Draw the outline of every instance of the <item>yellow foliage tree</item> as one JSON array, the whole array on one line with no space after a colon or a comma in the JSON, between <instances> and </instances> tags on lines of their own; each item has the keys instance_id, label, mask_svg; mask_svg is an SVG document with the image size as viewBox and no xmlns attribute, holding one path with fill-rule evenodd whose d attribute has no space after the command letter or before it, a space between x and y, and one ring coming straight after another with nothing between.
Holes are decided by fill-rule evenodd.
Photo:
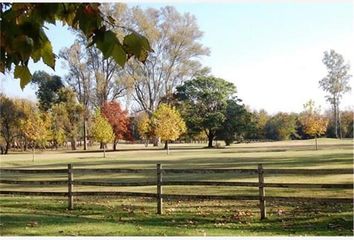
<instances>
[{"instance_id":1,"label":"yellow foliage tree","mask_svg":"<svg viewBox=\"0 0 354 240\"><path fill-rule=\"evenodd\" d=\"M161 104L158 108L154 113L151 120L151 125L153 126L154 132L156 136L161 138L161 140L166 142L167 153L169 154L169 150L168 143L169 141L173 141L179 138L179 136L186 131L186 125L180 114L177 109L166 104Z\"/></svg>"},{"instance_id":2,"label":"yellow foliage tree","mask_svg":"<svg viewBox=\"0 0 354 240\"><path fill-rule=\"evenodd\" d=\"M96 114L94 118L93 124L91 129L91 133L94 139L99 142L103 143L104 157L105 159L105 147L107 143L113 141L114 137L114 133L112 128L110 124L106 119L107 118L103 117L100 111L96 111Z\"/></svg>"},{"instance_id":3,"label":"yellow foliage tree","mask_svg":"<svg viewBox=\"0 0 354 240\"><path fill-rule=\"evenodd\" d=\"M150 125L150 121L149 117L147 113L143 112L144 113L139 114L137 118L137 127L140 137L144 139L145 141L145 147L149 146L148 145L149 139L150 138L152 134L152 130Z\"/></svg>"},{"instance_id":4,"label":"yellow foliage tree","mask_svg":"<svg viewBox=\"0 0 354 240\"><path fill-rule=\"evenodd\" d=\"M26 120L22 120L20 126L21 129L24 134L28 140L32 142L32 150L33 156L32 160L34 161L35 147L36 144L40 145L44 147L46 143L50 137L50 133L49 128L51 124L51 120L48 114L42 113L44 114L38 113L32 113Z\"/></svg>"},{"instance_id":5,"label":"yellow foliage tree","mask_svg":"<svg viewBox=\"0 0 354 240\"><path fill-rule=\"evenodd\" d=\"M316 109L314 101L311 100L304 104L304 110L300 115L300 119L299 119L303 129L304 133L310 136L315 138L316 151L318 149L317 138L318 137L326 132L327 127L328 123L328 119L325 118L320 115L320 111L317 107Z\"/></svg>"}]
</instances>

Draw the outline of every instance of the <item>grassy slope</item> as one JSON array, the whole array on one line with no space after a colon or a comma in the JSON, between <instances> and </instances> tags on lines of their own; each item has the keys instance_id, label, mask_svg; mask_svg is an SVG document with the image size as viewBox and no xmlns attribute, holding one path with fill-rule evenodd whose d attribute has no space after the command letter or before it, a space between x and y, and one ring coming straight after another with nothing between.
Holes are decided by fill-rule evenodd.
<instances>
[{"instance_id":1,"label":"grassy slope","mask_svg":"<svg viewBox=\"0 0 354 240\"><path fill-rule=\"evenodd\" d=\"M353 235L352 204L323 204L273 202L268 204L269 219L262 221L258 220L259 216L257 202L235 201L223 201L186 202L166 201L166 216L155 216L155 204L153 200L124 198L120 199L96 199L83 197L76 200L76 211L63 211L67 205L65 199L58 198L1 196L1 235L206 235ZM30 153L16 153L1 158L1 167L38 168L63 168L68 163L73 163L75 167L103 167L154 168L156 162L162 162L164 167L197 168L221 167L256 168L257 163L263 163L265 167L284 168L353 168L352 141L342 140L320 139L320 151L313 151L313 140L284 142L241 144L223 149L200 149L201 145L173 145L171 154L167 156L164 151L158 151L151 148L138 151L128 151L110 152L105 160L99 152L84 153L46 152L38 154L33 164ZM241 187L174 187L164 187L164 193L257 194L258 189ZM345 190L267 189L265 194L277 196L300 196L351 197L354 191ZM266 182L293 182L350 183L354 180L351 175L323 176L286 176L266 176ZM230 181L256 181L255 177L241 176L233 176L228 174L200 175L188 175L164 176L169 179L221 180ZM117 174L100 176L75 176L76 179L115 180L135 181L139 179L149 179L153 180L155 176L130 175ZM155 192L155 187L116 188L108 187L76 187L75 190L119 190ZM66 176L25 175L7 176L1 175L5 179L33 180L38 179L65 179ZM37 190L52 190L65 191L66 187L39 187L17 186L16 189ZM1 185L1 189L15 189L12 185ZM124 145L124 149L133 149L141 146Z\"/></svg>"}]
</instances>

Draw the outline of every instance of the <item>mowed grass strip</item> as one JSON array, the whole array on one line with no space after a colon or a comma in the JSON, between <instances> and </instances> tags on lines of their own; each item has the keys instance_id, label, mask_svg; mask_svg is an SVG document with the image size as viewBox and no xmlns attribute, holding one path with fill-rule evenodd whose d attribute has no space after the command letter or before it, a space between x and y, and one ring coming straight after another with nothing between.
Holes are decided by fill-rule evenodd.
<instances>
[{"instance_id":1,"label":"mowed grass strip","mask_svg":"<svg viewBox=\"0 0 354 240\"><path fill-rule=\"evenodd\" d=\"M268 219L259 220L259 210L256 201L165 201L164 215L156 215L156 204L154 199L128 198L103 198L81 197L76 199L75 210L66 210L67 204L65 198L33 197L23 197L1 196L1 236L19 235L26 236L34 235L57 236L187 236L273 236L281 235L294 236L332 236L336 235L347 236L352 235L353 218L351 204L330 203L318 203L314 204L301 202L294 203L282 202L267 202Z\"/></svg>"}]
</instances>

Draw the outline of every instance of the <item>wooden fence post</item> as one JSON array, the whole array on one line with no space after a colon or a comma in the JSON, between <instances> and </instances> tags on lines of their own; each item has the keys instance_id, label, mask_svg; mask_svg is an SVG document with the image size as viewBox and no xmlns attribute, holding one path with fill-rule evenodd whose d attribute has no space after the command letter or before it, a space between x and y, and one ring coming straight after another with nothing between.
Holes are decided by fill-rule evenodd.
<instances>
[{"instance_id":1,"label":"wooden fence post","mask_svg":"<svg viewBox=\"0 0 354 240\"><path fill-rule=\"evenodd\" d=\"M161 164L157 164L157 214L162 214L163 202L163 200L161 196L162 192L162 177Z\"/></svg>"},{"instance_id":2,"label":"wooden fence post","mask_svg":"<svg viewBox=\"0 0 354 240\"><path fill-rule=\"evenodd\" d=\"M74 181L73 176L73 169L72 164L68 164L68 208L69 210L73 210L73 179Z\"/></svg>"},{"instance_id":3,"label":"wooden fence post","mask_svg":"<svg viewBox=\"0 0 354 240\"><path fill-rule=\"evenodd\" d=\"M264 181L264 177L263 173L264 173L262 164L258 164L258 170L259 188L259 193L260 209L261 219L265 219L266 217L266 210L265 193Z\"/></svg>"}]
</instances>

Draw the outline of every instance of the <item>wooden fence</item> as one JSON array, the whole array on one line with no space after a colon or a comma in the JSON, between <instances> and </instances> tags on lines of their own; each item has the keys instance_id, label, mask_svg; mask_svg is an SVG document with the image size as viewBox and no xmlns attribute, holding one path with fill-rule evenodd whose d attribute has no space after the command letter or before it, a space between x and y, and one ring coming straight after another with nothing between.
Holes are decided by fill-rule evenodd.
<instances>
[{"instance_id":1,"label":"wooden fence","mask_svg":"<svg viewBox=\"0 0 354 240\"><path fill-rule=\"evenodd\" d=\"M113 169L109 168L91 169L75 169L72 164L68 164L67 169L0 169L0 174L5 173L38 174L58 173L67 174L67 180L35 181L21 181L0 179L0 183L6 184L39 185L68 185L68 192L55 192L13 191L0 190L0 194L24 195L47 196L64 196L68 198L68 209L74 209L74 196L119 196L142 197L156 198L157 204L157 214L163 214L163 199L190 199L201 200L205 199L210 200L255 200L259 201L260 215L262 220L266 218L266 200L273 200L300 201L328 201L353 203L353 198L325 198L303 197L284 197L266 196L266 188L315 188L338 189L353 189L353 183L347 184L328 184L306 183L267 183L265 180L265 175L272 174L316 175L339 174L353 174L353 169L264 169L261 163L257 169L163 169L161 164L157 164L155 169ZM196 186L236 186L257 187L259 190L259 196L251 195L197 195L163 194L163 186L172 186L170 185ZM251 175L258 176L258 182L233 182L211 181L164 181L163 176L170 174L193 173L205 174L218 173L229 173ZM103 182L74 180L74 173L87 174L96 173L135 173L156 174L156 181L134 182ZM74 185L81 186L157 186L156 193L105 191L84 191L74 192Z\"/></svg>"}]
</instances>

